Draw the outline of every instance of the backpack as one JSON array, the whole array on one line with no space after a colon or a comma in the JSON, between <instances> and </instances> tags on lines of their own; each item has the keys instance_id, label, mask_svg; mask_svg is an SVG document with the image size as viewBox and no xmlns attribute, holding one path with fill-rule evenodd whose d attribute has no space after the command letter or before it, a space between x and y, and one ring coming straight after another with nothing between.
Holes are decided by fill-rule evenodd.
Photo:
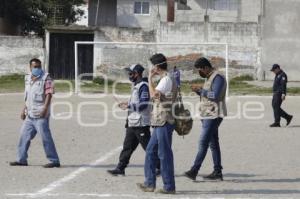
<instances>
[{"instance_id":1,"label":"backpack","mask_svg":"<svg viewBox=\"0 0 300 199\"><path fill-rule=\"evenodd\" d=\"M189 110L184 108L184 106L182 100L182 96L179 88L178 91L178 96L175 104L173 109L175 118L175 130L179 136L184 136L190 133L191 130L193 125L193 120Z\"/></svg>"}]
</instances>

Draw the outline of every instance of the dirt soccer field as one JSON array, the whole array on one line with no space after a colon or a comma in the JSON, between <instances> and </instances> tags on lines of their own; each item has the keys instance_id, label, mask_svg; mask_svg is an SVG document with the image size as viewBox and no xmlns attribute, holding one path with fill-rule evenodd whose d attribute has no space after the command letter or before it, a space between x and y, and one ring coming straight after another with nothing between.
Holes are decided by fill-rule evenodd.
<instances>
[{"instance_id":1,"label":"dirt soccer field","mask_svg":"<svg viewBox=\"0 0 300 199\"><path fill-rule=\"evenodd\" d=\"M2 94L0 98L0 118L1 122L0 157L0 198L16 199L23 198L91 199L98 198L163 198L257 198L300 198L300 160L299 156L300 146L300 97L288 97L282 108L295 116L290 126L285 127L285 121L282 121L283 127L279 128L269 128L269 124L273 121L270 97L231 97L228 102L230 117L223 122L220 128L220 139L222 154L224 181L220 182L203 182L201 175L210 173L212 169L212 159L209 151L195 183L181 175L191 167L196 154L201 125L200 120L196 118L192 132L183 139L174 132L173 137L173 148L174 156L177 194L171 196L152 193L143 193L137 188L136 183L143 182L144 151L139 147L133 156L125 177L112 177L105 170L114 168L117 162L125 133L124 126L125 122L124 118L125 112L114 112L113 106L115 99L111 96L100 98L92 98L95 96L73 96L54 99L53 114L50 124L61 162L62 168L45 169L41 166L48 162L44 153L39 134L32 143L29 152L29 167L10 167L8 162L15 160L20 127L22 123L19 117L23 104L22 94ZM184 99L192 105L199 101L197 97ZM161 177L158 177L157 189L162 187Z\"/></svg>"}]
</instances>

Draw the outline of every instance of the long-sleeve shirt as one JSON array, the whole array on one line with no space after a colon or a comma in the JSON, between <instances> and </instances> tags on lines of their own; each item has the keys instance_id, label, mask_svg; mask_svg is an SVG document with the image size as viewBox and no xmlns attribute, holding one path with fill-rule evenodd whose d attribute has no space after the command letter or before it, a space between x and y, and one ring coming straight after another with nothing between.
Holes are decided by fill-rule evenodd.
<instances>
[{"instance_id":1,"label":"long-sleeve shirt","mask_svg":"<svg viewBox=\"0 0 300 199\"><path fill-rule=\"evenodd\" d=\"M205 89L201 89L195 93L199 94L198 95L206 97L211 100L214 101L218 101L219 98L220 100L220 96L222 92L223 87L225 83L225 78L217 74L212 83L212 89L213 90L209 91Z\"/></svg>"},{"instance_id":2,"label":"long-sleeve shirt","mask_svg":"<svg viewBox=\"0 0 300 199\"><path fill-rule=\"evenodd\" d=\"M281 70L281 71L278 72L275 77L273 85L273 93L282 94L286 95L287 85L287 80L288 82L287 76L285 72Z\"/></svg>"}]
</instances>

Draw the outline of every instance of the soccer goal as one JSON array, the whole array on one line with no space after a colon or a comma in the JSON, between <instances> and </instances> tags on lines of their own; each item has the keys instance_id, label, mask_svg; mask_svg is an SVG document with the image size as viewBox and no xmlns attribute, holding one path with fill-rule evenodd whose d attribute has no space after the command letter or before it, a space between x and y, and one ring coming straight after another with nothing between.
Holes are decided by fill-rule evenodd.
<instances>
[{"instance_id":1,"label":"soccer goal","mask_svg":"<svg viewBox=\"0 0 300 199\"><path fill-rule=\"evenodd\" d=\"M75 92L77 95L80 91L80 84L82 77L88 75L94 78L100 74L105 74L110 79L118 81L127 77L123 75L122 69L133 64L142 64L147 70L150 66L149 60L150 56L156 53L163 53L168 59L169 71L175 66L182 72L182 81L192 81L200 77L192 71L195 60L202 56L209 58L213 66L221 70L227 78L227 98L228 96L229 87L228 44L226 43L158 43L136 42L101 42L81 41L77 41L74 43L75 55ZM92 74L79 74L79 70L78 65L79 61L78 54L81 45L93 45L94 51L94 65Z\"/></svg>"}]
</instances>

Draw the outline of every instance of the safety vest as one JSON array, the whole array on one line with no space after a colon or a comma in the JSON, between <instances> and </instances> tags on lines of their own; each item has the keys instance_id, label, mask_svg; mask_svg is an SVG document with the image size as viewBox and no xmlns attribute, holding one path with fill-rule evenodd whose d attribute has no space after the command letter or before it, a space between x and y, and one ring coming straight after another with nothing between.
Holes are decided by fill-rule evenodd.
<instances>
[{"instance_id":1,"label":"safety vest","mask_svg":"<svg viewBox=\"0 0 300 199\"><path fill-rule=\"evenodd\" d=\"M50 75L47 73L45 73L42 78L40 78L33 82L31 79L31 76L27 75L25 78L25 99L27 110L27 114L32 118L40 118L40 115L44 107L45 103L45 82L47 78ZM48 111L47 116L51 115Z\"/></svg>"},{"instance_id":2,"label":"safety vest","mask_svg":"<svg viewBox=\"0 0 300 199\"><path fill-rule=\"evenodd\" d=\"M222 89L220 97L214 101L213 101L208 98L204 96L201 96L200 101L200 115L201 119L214 119L219 117L223 117L227 116L226 97L226 92L227 86L226 82L225 82ZM207 80L202 88L210 92L212 91L212 85L214 78L218 75L222 76L225 80L226 81L225 77L220 73L218 71L214 71Z\"/></svg>"},{"instance_id":3,"label":"safety vest","mask_svg":"<svg viewBox=\"0 0 300 199\"><path fill-rule=\"evenodd\" d=\"M147 102L147 108L141 111L137 110L135 111L132 109L131 108L128 112L128 127L139 127L150 126L150 118L151 106L150 102ZM139 91L142 86L146 84L148 88L148 83L143 81L134 86L132 89L131 98L130 96L129 104L139 104Z\"/></svg>"},{"instance_id":4,"label":"safety vest","mask_svg":"<svg viewBox=\"0 0 300 199\"><path fill-rule=\"evenodd\" d=\"M177 88L175 80L169 73L168 75L172 80L172 88L171 92L166 94L166 95L161 94L161 95L160 99L156 99L154 98L152 99L153 103L153 108L151 114L151 126L162 126L166 124L166 123L173 124L175 123L175 120L173 116L172 111L173 105L176 99L177 95Z\"/></svg>"}]
</instances>

